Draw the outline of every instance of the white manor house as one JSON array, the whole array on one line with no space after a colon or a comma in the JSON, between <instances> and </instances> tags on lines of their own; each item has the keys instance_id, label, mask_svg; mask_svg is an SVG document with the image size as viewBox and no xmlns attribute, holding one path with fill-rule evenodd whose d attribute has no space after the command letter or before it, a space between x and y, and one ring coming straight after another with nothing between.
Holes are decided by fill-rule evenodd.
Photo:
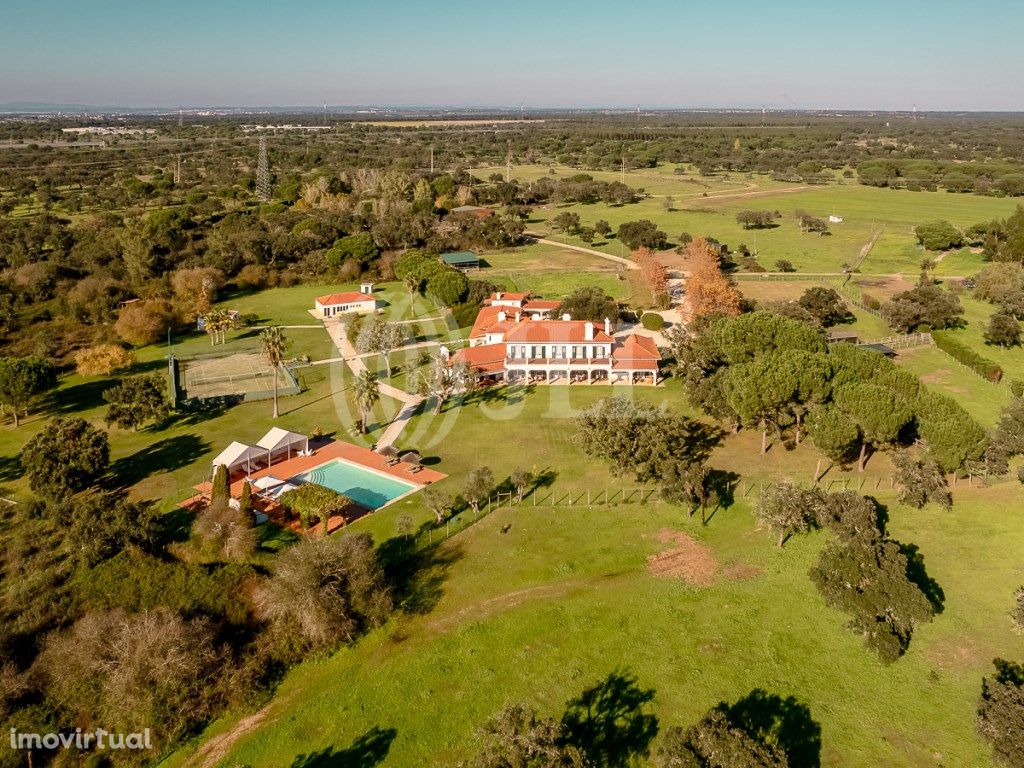
<instances>
[{"instance_id":1,"label":"white manor house","mask_svg":"<svg viewBox=\"0 0 1024 768\"><path fill-rule=\"evenodd\" d=\"M456 351L453 360L466 362L481 381L523 381L553 383L657 384L660 354L652 338L635 334L614 337L611 320L606 318L603 324L572 320L567 314L559 319L551 319L560 302L529 299L529 294L498 292L486 301L471 330L469 340L470 346Z\"/></svg>"}]
</instances>

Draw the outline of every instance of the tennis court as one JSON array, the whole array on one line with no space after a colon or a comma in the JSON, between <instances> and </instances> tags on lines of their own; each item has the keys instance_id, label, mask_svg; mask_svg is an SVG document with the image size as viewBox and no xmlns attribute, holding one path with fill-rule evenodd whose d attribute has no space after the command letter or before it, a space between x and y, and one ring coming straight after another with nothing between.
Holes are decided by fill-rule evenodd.
<instances>
[{"instance_id":1,"label":"tennis court","mask_svg":"<svg viewBox=\"0 0 1024 768\"><path fill-rule=\"evenodd\" d=\"M235 395L251 395L272 393L274 386L274 373L261 354L243 352L224 356L181 360L181 384L187 399L199 399ZM283 365L277 373L278 385L281 394L287 394L290 389L297 388L297 383L290 372Z\"/></svg>"}]
</instances>

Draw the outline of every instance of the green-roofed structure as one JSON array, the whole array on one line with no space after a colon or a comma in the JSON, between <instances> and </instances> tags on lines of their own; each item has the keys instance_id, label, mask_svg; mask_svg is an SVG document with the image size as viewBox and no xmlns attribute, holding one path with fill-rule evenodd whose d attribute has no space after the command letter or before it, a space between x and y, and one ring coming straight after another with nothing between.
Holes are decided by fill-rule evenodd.
<instances>
[{"instance_id":1,"label":"green-roofed structure","mask_svg":"<svg viewBox=\"0 0 1024 768\"><path fill-rule=\"evenodd\" d=\"M440 260L447 265L454 267L463 271L467 271L480 268L480 261L478 256L474 253L470 251L443 253Z\"/></svg>"}]
</instances>

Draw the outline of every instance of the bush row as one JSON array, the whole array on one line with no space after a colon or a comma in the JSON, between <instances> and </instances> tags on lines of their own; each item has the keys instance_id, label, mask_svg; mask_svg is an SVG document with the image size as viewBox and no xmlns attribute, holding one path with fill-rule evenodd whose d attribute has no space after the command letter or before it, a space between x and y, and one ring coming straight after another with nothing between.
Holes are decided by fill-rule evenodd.
<instances>
[{"instance_id":1,"label":"bush row","mask_svg":"<svg viewBox=\"0 0 1024 768\"><path fill-rule=\"evenodd\" d=\"M937 347L942 350L959 362L970 368L983 377L994 382L999 382L1003 374L1001 367L997 364L945 334L937 331L932 333Z\"/></svg>"}]
</instances>

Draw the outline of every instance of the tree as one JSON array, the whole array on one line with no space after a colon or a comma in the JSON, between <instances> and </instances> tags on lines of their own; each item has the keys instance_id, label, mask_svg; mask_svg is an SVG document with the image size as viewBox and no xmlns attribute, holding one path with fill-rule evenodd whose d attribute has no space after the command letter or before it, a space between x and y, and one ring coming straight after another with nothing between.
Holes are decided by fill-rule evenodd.
<instances>
[{"instance_id":1,"label":"tree","mask_svg":"<svg viewBox=\"0 0 1024 768\"><path fill-rule=\"evenodd\" d=\"M57 500L82 490L93 484L107 468L109 460L109 446L107 434L80 418L56 417L49 422L27 442L21 453L21 462L33 491L51 500Z\"/></svg>"},{"instance_id":2,"label":"tree","mask_svg":"<svg viewBox=\"0 0 1024 768\"><path fill-rule=\"evenodd\" d=\"M654 250L660 250L665 248L667 244L667 237L666 233L658 229L656 225L649 220L644 219L639 221L625 222L619 226L617 232L617 239L632 251L644 246Z\"/></svg>"},{"instance_id":3,"label":"tree","mask_svg":"<svg viewBox=\"0 0 1024 768\"><path fill-rule=\"evenodd\" d=\"M239 511L247 520L251 520L253 512L252 491L251 483L247 480L243 480L239 501Z\"/></svg>"},{"instance_id":4,"label":"tree","mask_svg":"<svg viewBox=\"0 0 1024 768\"><path fill-rule=\"evenodd\" d=\"M915 229L915 234L920 244L930 251L944 251L959 247L963 244L963 235L959 230L947 221L937 220L919 225Z\"/></svg>"},{"instance_id":5,"label":"tree","mask_svg":"<svg viewBox=\"0 0 1024 768\"><path fill-rule=\"evenodd\" d=\"M796 268L790 260L780 259L775 262L776 271L784 273L789 273L796 272Z\"/></svg>"},{"instance_id":6,"label":"tree","mask_svg":"<svg viewBox=\"0 0 1024 768\"><path fill-rule=\"evenodd\" d=\"M820 495L815 491L805 491L789 482L782 482L771 486L760 495L755 506L755 514L760 521L778 534L777 545L780 549L791 536L817 528L819 524L821 500Z\"/></svg>"},{"instance_id":7,"label":"tree","mask_svg":"<svg viewBox=\"0 0 1024 768\"><path fill-rule=\"evenodd\" d=\"M301 541L278 555L271 566L271 576L258 600L259 611L267 619L286 628L310 649L327 649L341 642L351 642L362 629L382 624L392 609L392 601L383 570L369 534L361 533Z\"/></svg>"},{"instance_id":8,"label":"tree","mask_svg":"<svg viewBox=\"0 0 1024 768\"><path fill-rule=\"evenodd\" d=\"M136 502L105 492L93 492L62 501L62 512L66 514L69 525L69 541L74 542L74 555L79 565L86 568L91 568L131 546L153 554L158 553L162 545L164 528L162 520L163 515L154 504L147 502Z\"/></svg>"},{"instance_id":9,"label":"tree","mask_svg":"<svg viewBox=\"0 0 1024 768\"><path fill-rule=\"evenodd\" d=\"M226 332L231 329L234 324L231 314L228 310L220 308L215 308L207 311L203 317L204 327L211 340L211 347L218 343L226 343Z\"/></svg>"},{"instance_id":10,"label":"tree","mask_svg":"<svg viewBox=\"0 0 1024 768\"><path fill-rule=\"evenodd\" d=\"M899 490L898 497L900 501L918 508L924 507L928 502L933 501L943 508L949 509L952 505L952 499L945 476L938 464L927 452L917 458L905 450L897 450L893 455L894 479Z\"/></svg>"},{"instance_id":11,"label":"tree","mask_svg":"<svg viewBox=\"0 0 1024 768\"><path fill-rule=\"evenodd\" d=\"M379 252L369 232L356 233L336 240L326 254L327 263L336 268L347 261L353 260L359 263L362 268L369 266L378 256Z\"/></svg>"},{"instance_id":12,"label":"tree","mask_svg":"<svg viewBox=\"0 0 1024 768\"><path fill-rule=\"evenodd\" d=\"M718 255L705 238L699 238L686 245L685 253L690 262L690 275L686 283L686 298L694 318L703 318L715 316L735 316L740 314L740 294L722 272Z\"/></svg>"},{"instance_id":13,"label":"tree","mask_svg":"<svg viewBox=\"0 0 1024 768\"><path fill-rule=\"evenodd\" d=\"M288 342L280 326L273 326L264 330L260 335L261 354L271 368L274 377L273 398L273 418L279 418L278 391L279 387L280 369L285 358Z\"/></svg>"},{"instance_id":14,"label":"tree","mask_svg":"<svg viewBox=\"0 0 1024 768\"><path fill-rule=\"evenodd\" d=\"M931 619L935 609L919 585L909 578L910 564L900 545L883 537L871 538L844 538L828 545L822 550L817 564L811 571L811 577L828 604L852 615L849 627L863 636L869 646L875 650L884 661L893 662L905 652L917 623Z\"/></svg>"},{"instance_id":15,"label":"tree","mask_svg":"<svg viewBox=\"0 0 1024 768\"><path fill-rule=\"evenodd\" d=\"M922 274L918 284L912 289L896 295L892 301L883 305L881 311L887 322L901 332L909 332L920 325L926 325L933 329L940 329L959 325L964 311L956 294L942 288L934 281Z\"/></svg>"},{"instance_id":16,"label":"tree","mask_svg":"<svg viewBox=\"0 0 1024 768\"><path fill-rule=\"evenodd\" d=\"M757 426L762 431L761 454L766 454L768 447L767 437L770 425L780 430L782 414L788 414L791 406L797 395L797 381L794 370L777 355L764 355L755 361L733 366L728 369L722 382L723 392L730 407L739 417L744 426Z\"/></svg>"},{"instance_id":17,"label":"tree","mask_svg":"<svg viewBox=\"0 0 1024 768\"><path fill-rule=\"evenodd\" d=\"M130 304L120 311L114 327L116 332L121 339L130 344L138 347L158 342L177 322L177 316L169 301L162 299L151 299Z\"/></svg>"},{"instance_id":18,"label":"tree","mask_svg":"<svg viewBox=\"0 0 1024 768\"><path fill-rule=\"evenodd\" d=\"M510 475L510 481L516 492L517 503L521 503L528 487L534 482L535 477L532 472L524 468L517 466L512 471Z\"/></svg>"},{"instance_id":19,"label":"tree","mask_svg":"<svg viewBox=\"0 0 1024 768\"><path fill-rule=\"evenodd\" d=\"M122 379L120 383L104 391L102 396L109 406L105 420L108 425L113 424L121 428L137 431L138 427L148 422L160 422L167 418L169 411L165 381L156 373Z\"/></svg>"},{"instance_id":20,"label":"tree","mask_svg":"<svg viewBox=\"0 0 1024 768\"><path fill-rule=\"evenodd\" d=\"M601 323L606 319L617 321L620 314L617 302L600 288L591 286L584 286L574 290L571 294L564 298L554 314L559 317L566 313L574 320Z\"/></svg>"},{"instance_id":21,"label":"tree","mask_svg":"<svg viewBox=\"0 0 1024 768\"><path fill-rule=\"evenodd\" d=\"M831 288L816 286L807 289L798 301L799 305L809 312L817 324L823 327L830 327L837 324L853 322L855 318L837 292Z\"/></svg>"},{"instance_id":22,"label":"tree","mask_svg":"<svg viewBox=\"0 0 1024 768\"><path fill-rule=\"evenodd\" d=\"M1000 307L1017 318L1024 317L1024 266L1015 262L997 262L985 266L975 278L974 297L985 300Z\"/></svg>"},{"instance_id":23,"label":"tree","mask_svg":"<svg viewBox=\"0 0 1024 768\"><path fill-rule=\"evenodd\" d=\"M494 476L492 470L488 467L484 466L475 468L469 473L462 489L462 496L472 509L475 515L479 513L480 506L490 495L494 488Z\"/></svg>"},{"instance_id":24,"label":"tree","mask_svg":"<svg viewBox=\"0 0 1024 768\"><path fill-rule=\"evenodd\" d=\"M982 690L977 709L977 730L991 745L998 761L1009 768L1024 766L1024 666L998 658L994 662L995 674L982 680Z\"/></svg>"},{"instance_id":25,"label":"tree","mask_svg":"<svg viewBox=\"0 0 1024 768\"><path fill-rule=\"evenodd\" d=\"M300 520L304 528L311 528L315 521L323 523L323 534L327 533L327 527L330 517L343 512L351 503L349 499L331 488L311 482L307 482L281 494L279 498L280 504Z\"/></svg>"},{"instance_id":26,"label":"tree","mask_svg":"<svg viewBox=\"0 0 1024 768\"><path fill-rule=\"evenodd\" d=\"M566 739L565 727L559 721L552 718L540 718L535 709L525 704L509 703L480 729L479 739L484 743L482 749L468 764L467 768L583 768L586 764L578 748L565 743Z\"/></svg>"},{"instance_id":27,"label":"tree","mask_svg":"<svg viewBox=\"0 0 1024 768\"><path fill-rule=\"evenodd\" d=\"M602 219L594 223L594 231L603 238L607 238L612 231L611 227L607 221Z\"/></svg>"},{"instance_id":28,"label":"tree","mask_svg":"<svg viewBox=\"0 0 1024 768\"><path fill-rule=\"evenodd\" d=\"M353 384L353 399L360 414L360 434L367 434L367 419L374 406L380 399L379 383L376 374L369 370L364 370L355 377Z\"/></svg>"},{"instance_id":29,"label":"tree","mask_svg":"<svg viewBox=\"0 0 1024 768\"><path fill-rule=\"evenodd\" d=\"M1003 347L1020 346L1022 333L1020 323L1014 315L1004 311L1000 311L993 314L983 335L986 343Z\"/></svg>"},{"instance_id":30,"label":"tree","mask_svg":"<svg viewBox=\"0 0 1024 768\"><path fill-rule=\"evenodd\" d=\"M452 268L442 268L434 271L426 278L425 287L426 293L442 305L450 307L458 303L468 290L468 279L462 271Z\"/></svg>"},{"instance_id":31,"label":"tree","mask_svg":"<svg viewBox=\"0 0 1024 768\"><path fill-rule=\"evenodd\" d=\"M34 356L27 357L0 357L0 403L5 410L11 409L16 427L20 425L20 417L27 414L30 408L42 394L55 388L57 384L57 370L53 363L46 359Z\"/></svg>"},{"instance_id":32,"label":"tree","mask_svg":"<svg viewBox=\"0 0 1024 768\"><path fill-rule=\"evenodd\" d=\"M194 267L175 270L171 276L171 285L182 315L193 321L207 313L211 308L217 291L223 283L224 275L219 269L208 267Z\"/></svg>"},{"instance_id":33,"label":"tree","mask_svg":"<svg viewBox=\"0 0 1024 768\"><path fill-rule=\"evenodd\" d=\"M227 466L223 464L217 464L214 470L211 485L211 503L220 503L227 504L230 497L230 487Z\"/></svg>"},{"instance_id":34,"label":"tree","mask_svg":"<svg viewBox=\"0 0 1024 768\"><path fill-rule=\"evenodd\" d=\"M230 561L244 561L250 557L257 547L257 538L252 526L251 512L243 512L241 505L235 509L226 498L220 498L212 502L197 515L194 525L194 529L213 556Z\"/></svg>"},{"instance_id":35,"label":"tree","mask_svg":"<svg viewBox=\"0 0 1024 768\"><path fill-rule=\"evenodd\" d=\"M425 504L435 515L437 524L441 524L444 520L444 514L452 507L453 501L452 497L447 491L433 486L428 486L423 492L423 500Z\"/></svg>"},{"instance_id":36,"label":"tree","mask_svg":"<svg viewBox=\"0 0 1024 768\"><path fill-rule=\"evenodd\" d=\"M388 379L392 374L390 362L390 355L392 351L403 346L407 341L407 336L404 326L398 323L390 323L376 317L368 323L364 323L360 329L356 341L356 349L362 353L374 353L381 354L384 358Z\"/></svg>"},{"instance_id":37,"label":"tree","mask_svg":"<svg viewBox=\"0 0 1024 768\"><path fill-rule=\"evenodd\" d=\"M820 453L833 464L842 464L850 458L860 439L860 432L858 426L844 412L832 405L826 405L815 408L810 412L807 422L809 435ZM821 474L820 459L813 478L816 483Z\"/></svg>"},{"instance_id":38,"label":"tree","mask_svg":"<svg viewBox=\"0 0 1024 768\"><path fill-rule=\"evenodd\" d=\"M459 389L468 389L473 383L473 374L468 365L461 361L451 362L442 355L436 354L427 371L420 374L419 389L420 394L425 397L433 397L435 401L435 413L440 414L445 402Z\"/></svg>"},{"instance_id":39,"label":"tree","mask_svg":"<svg viewBox=\"0 0 1024 768\"><path fill-rule=\"evenodd\" d=\"M581 221L579 214L568 211L562 211L550 220L549 225L554 231L569 234L575 233L580 226Z\"/></svg>"},{"instance_id":40,"label":"tree","mask_svg":"<svg viewBox=\"0 0 1024 768\"><path fill-rule=\"evenodd\" d=\"M100 376L109 375L117 371L129 368L135 363L135 356L131 351L117 344L98 344L75 352L76 373L83 376Z\"/></svg>"},{"instance_id":41,"label":"tree","mask_svg":"<svg viewBox=\"0 0 1024 768\"><path fill-rule=\"evenodd\" d=\"M1010 458L1024 453L1024 397L1016 396L1004 408L985 453L986 464L991 472L1001 475L1005 474L1009 471L1008 462Z\"/></svg>"},{"instance_id":42,"label":"tree","mask_svg":"<svg viewBox=\"0 0 1024 768\"><path fill-rule=\"evenodd\" d=\"M816 233L820 235L824 235L829 233L829 228L827 222L820 218L813 216L802 210L797 210L795 213L799 227L802 233Z\"/></svg>"},{"instance_id":43,"label":"tree","mask_svg":"<svg viewBox=\"0 0 1024 768\"><path fill-rule=\"evenodd\" d=\"M782 750L774 744L756 738L744 728L731 722L726 712L719 707L712 710L693 726L685 730L677 726L670 727L659 750L657 765L661 768L787 768L790 764Z\"/></svg>"},{"instance_id":44,"label":"tree","mask_svg":"<svg viewBox=\"0 0 1024 768\"><path fill-rule=\"evenodd\" d=\"M736 214L736 221L743 226L744 229L760 229L769 228L777 226L776 219L774 212L765 210L761 211L745 210Z\"/></svg>"},{"instance_id":45,"label":"tree","mask_svg":"<svg viewBox=\"0 0 1024 768\"><path fill-rule=\"evenodd\" d=\"M37 666L43 675L49 701L81 722L101 722L112 732L132 732L150 728L155 748L166 749L180 736L209 719L223 700L223 689L218 683L218 675L227 661L224 651L219 649L209 619L201 618L186 620L166 608L160 607L131 614L119 609L103 613L87 613L69 629L48 636Z\"/></svg>"},{"instance_id":46,"label":"tree","mask_svg":"<svg viewBox=\"0 0 1024 768\"><path fill-rule=\"evenodd\" d=\"M862 443L857 469L863 473L866 462L868 446L894 442L902 430L913 419L913 414L907 405L890 390L873 384L850 384L836 389L833 396L837 406L858 425L862 434Z\"/></svg>"}]
</instances>

